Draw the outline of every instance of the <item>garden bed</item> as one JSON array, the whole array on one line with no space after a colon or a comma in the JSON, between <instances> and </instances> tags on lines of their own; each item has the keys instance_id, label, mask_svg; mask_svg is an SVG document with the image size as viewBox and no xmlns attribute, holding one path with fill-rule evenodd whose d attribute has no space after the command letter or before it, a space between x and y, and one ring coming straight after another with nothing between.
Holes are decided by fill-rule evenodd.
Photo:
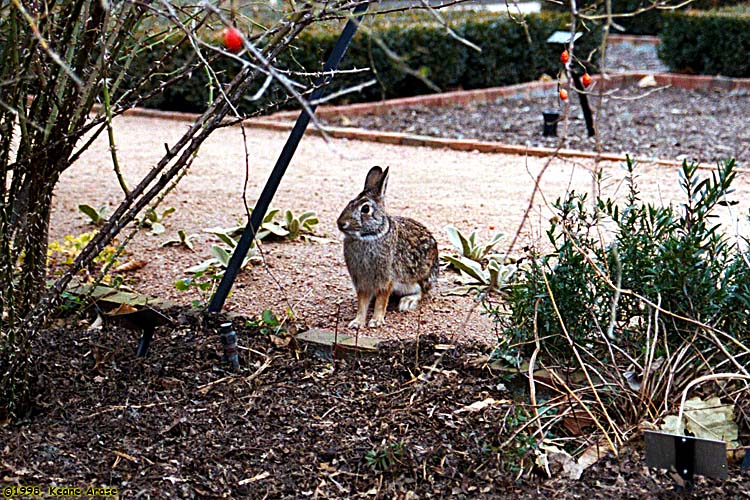
<instances>
[{"instance_id":1,"label":"garden bed","mask_svg":"<svg viewBox=\"0 0 750 500\"><path fill-rule=\"evenodd\" d=\"M750 166L750 132L745 125L750 109L750 89L721 90L692 90L656 84L642 89L636 84L613 85L600 94L595 88L590 91L589 100L596 119L602 152L627 154L646 159L680 160L686 158L712 163L731 157L736 158L740 167ZM596 151L596 141L587 135L578 97L572 93L567 105L559 101L556 88L547 86L523 95L516 94L483 101L435 106L393 107L376 114L348 114L341 108L339 118L328 117L328 124L334 125L453 139L472 139L535 147L554 148L560 144L565 128L564 119L558 126L558 137L543 137L542 112L549 109L559 109L563 117L568 106L568 131L563 147L586 151Z\"/></svg>"},{"instance_id":2,"label":"garden bed","mask_svg":"<svg viewBox=\"0 0 750 500\"><path fill-rule=\"evenodd\" d=\"M31 421L0 428L4 457L0 466L4 484L115 487L121 498L361 498L537 498L553 496L651 497L670 492L674 484L668 473L645 469L638 437L620 460L605 458L584 473L582 481L565 480L559 474L549 483L537 475L524 473L536 457L527 440L515 437L507 447L500 446L522 425L524 412L496 375L478 363L487 349L467 342L446 348L446 338L433 337L383 345L379 353L335 362L320 358L282 338L272 339L234 319L243 340L241 374L223 372L218 338L213 329L201 327L179 309L169 313L179 321L175 329L158 331L150 355L140 360L133 355L138 335L111 325L90 329L88 321L70 324L41 336L36 355L45 362L40 367L38 412ZM727 483L699 478L696 494L713 498L750 489L750 479L733 466Z\"/></svg>"}]
</instances>

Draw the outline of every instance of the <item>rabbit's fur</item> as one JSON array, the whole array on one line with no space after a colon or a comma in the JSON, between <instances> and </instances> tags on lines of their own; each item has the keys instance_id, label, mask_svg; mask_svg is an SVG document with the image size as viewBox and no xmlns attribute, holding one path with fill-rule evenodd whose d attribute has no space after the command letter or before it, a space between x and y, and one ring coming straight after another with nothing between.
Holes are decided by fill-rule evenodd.
<instances>
[{"instance_id":1,"label":"rabbit's fur","mask_svg":"<svg viewBox=\"0 0 750 500\"><path fill-rule=\"evenodd\" d=\"M365 324L369 305L374 295L375 303L373 315L367 326L376 327L384 324L385 310L391 293L400 296L399 311L415 309L423 294L429 291L436 281L438 272L438 253L436 241L427 228L413 219L389 215L385 210L385 194L388 178L388 167L384 170L376 166L371 168L366 177L364 189L354 200L350 201L337 220L338 227L344 234L344 255L347 267L357 293L358 307L356 318L348 324L350 328L357 328Z\"/></svg>"}]
</instances>

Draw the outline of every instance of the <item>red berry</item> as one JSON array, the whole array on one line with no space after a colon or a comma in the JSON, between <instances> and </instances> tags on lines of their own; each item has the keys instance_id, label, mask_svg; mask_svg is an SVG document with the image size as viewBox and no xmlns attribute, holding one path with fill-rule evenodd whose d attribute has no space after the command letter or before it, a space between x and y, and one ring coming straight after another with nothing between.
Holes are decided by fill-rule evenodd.
<instances>
[{"instance_id":1,"label":"red berry","mask_svg":"<svg viewBox=\"0 0 750 500\"><path fill-rule=\"evenodd\" d=\"M565 89L560 89L559 94L560 99L564 101L568 99L568 91Z\"/></svg>"},{"instance_id":2,"label":"red berry","mask_svg":"<svg viewBox=\"0 0 750 500\"><path fill-rule=\"evenodd\" d=\"M568 63L570 59L570 55L568 51L569 50L565 50L561 53L560 57L560 61L564 64L566 64Z\"/></svg>"},{"instance_id":3,"label":"red berry","mask_svg":"<svg viewBox=\"0 0 750 500\"><path fill-rule=\"evenodd\" d=\"M582 76L581 81L584 87L588 87L592 82L592 78L591 77L588 73L584 73Z\"/></svg>"},{"instance_id":4,"label":"red berry","mask_svg":"<svg viewBox=\"0 0 750 500\"><path fill-rule=\"evenodd\" d=\"M243 41L242 36L240 32L237 28L233 27L229 27L224 30L223 35L224 46L231 52L236 52L240 51L243 46Z\"/></svg>"}]
</instances>

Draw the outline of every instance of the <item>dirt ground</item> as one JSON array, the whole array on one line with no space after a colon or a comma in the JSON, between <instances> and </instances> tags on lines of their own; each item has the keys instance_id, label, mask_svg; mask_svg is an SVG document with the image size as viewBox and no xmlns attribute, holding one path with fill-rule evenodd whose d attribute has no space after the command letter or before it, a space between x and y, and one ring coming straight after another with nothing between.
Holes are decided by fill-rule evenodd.
<instances>
[{"instance_id":1,"label":"dirt ground","mask_svg":"<svg viewBox=\"0 0 750 500\"><path fill-rule=\"evenodd\" d=\"M521 427L530 410L514 400L511 391L524 381L504 378L478 364L487 347L463 341L446 350L444 338L428 337L383 345L378 354L333 360L270 341L269 336L239 324L242 370L232 375L223 370L213 324L202 327L175 310L176 326L156 332L165 339L155 344L147 358L134 358L135 333L110 324L94 329L86 322L68 324L42 336L37 346L40 394L36 402L38 412L27 421L0 427L0 485L40 486L46 497L51 486L116 488L120 499L272 499L405 499L676 498L749 498L750 476L733 464L726 482L698 477L692 494L674 493L675 483L667 472L646 469L638 439L617 458L606 456L574 482L552 468L555 478L545 482L543 473L529 471L535 459L535 443Z\"/></svg>"},{"instance_id":2,"label":"dirt ground","mask_svg":"<svg viewBox=\"0 0 750 500\"><path fill-rule=\"evenodd\" d=\"M546 206L569 190L592 191L592 161L561 160L411 147L338 139L327 142L315 136L305 136L283 180L273 206L298 212L314 209L320 217L319 234L325 238L316 242L270 243L264 245L267 266L254 266L242 271L224 310L250 315L269 308L281 314L290 305L299 321L310 327L333 328L338 321L344 326L355 314L355 297L343 260L341 240L334 221L347 202L362 189L365 174L372 165L391 166L388 194L389 211L421 220L436 236L441 253L452 250L443 228L450 223L465 232L477 231L484 241L497 230L508 235L497 248L505 252L514 234L521 235L511 254L521 255L524 245L541 245L551 212ZM167 232L157 237L142 229L128 246L128 253L122 260L146 260L145 268L124 274L129 285L139 292L185 304L200 298L194 291L180 292L173 285L189 267L211 257L210 246L219 241L203 229L244 223L243 187L245 176L245 155L240 128L220 129L204 144L190 172L161 206L177 208L164 222ZM456 276L446 270L441 276L437 292L414 312L388 312L385 326L365 334L388 339L403 339L421 333L492 342L495 337L491 323L471 297L448 295ZM64 175L55 194L55 205L51 223L53 241L94 229L77 207L82 203L113 208L122 194L113 174L106 140L100 140ZM114 122L119 156L127 181L132 185L158 160L166 144L174 143L187 125L183 122L123 116ZM246 195L252 208L286 138L287 133L248 128L249 178ZM681 201L677 169L643 164L638 171L644 198L665 203ZM724 220L739 221L743 229L750 200L747 173L738 175L735 197L741 204L729 207ZM623 193L622 182L625 172L621 165L604 163L604 194L615 196ZM161 247L162 241L174 237L178 229L199 235L194 252L178 247ZM523 216L530 203L536 176L546 168L527 220L522 224Z\"/></svg>"}]
</instances>

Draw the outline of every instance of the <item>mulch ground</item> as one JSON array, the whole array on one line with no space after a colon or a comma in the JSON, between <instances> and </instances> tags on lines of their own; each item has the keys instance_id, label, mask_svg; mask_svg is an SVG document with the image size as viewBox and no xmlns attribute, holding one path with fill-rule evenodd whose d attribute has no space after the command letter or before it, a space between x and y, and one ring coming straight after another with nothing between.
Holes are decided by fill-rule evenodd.
<instances>
[{"instance_id":1,"label":"mulch ground","mask_svg":"<svg viewBox=\"0 0 750 500\"><path fill-rule=\"evenodd\" d=\"M0 429L3 457L0 463L3 484L116 487L121 498L637 498L671 496L675 484L667 473L645 469L639 446L625 451L621 459L605 458L587 471L580 482L558 478L545 482L539 474L527 472L535 456L519 439L502 446L522 422L522 412L498 377L476 362L487 352L486 347L463 342L446 349L445 338L431 337L386 344L378 353L328 359L282 337L272 337L236 318L241 346L241 373L224 371L216 330L174 309L178 327L159 331L147 358L134 357L137 334L106 322L103 328L88 329L86 320L46 333L37 349L40 394L33 418ZM728 482L699 480L693 497L748 498L750 478L733 468ZM496 402L474 411L468 405L490 398Z\"/></svg>"},{"instance_id":2,"label":"mulch ground","mask_svg":"<svg viewBox=\"0 0 750 500\"><path fill-rule=\"evenodd\" d=\"M589 89L588 99L596 124L602 152L629 154L639 158L672 160L686 158L708 163L735 158L742 167L750 166L750 132L745 124L750 108L748 90L714 92L663 87L642 88L632 85L599 93L596 87ZM440 107L414 107L393 109L384 114L344 117L332 124L447 138L483 140L540 147L556 147L562 143L566 147L587 151L597 151L597 141L588 136L578 96L572 92L567 102L560 102L556 89L526 98L503 98L492 102ZM556 109L561 116L556 137L544 137L542 112ZM566 133L565 115L568 119Z\"/></svg>"}]
</instances>

